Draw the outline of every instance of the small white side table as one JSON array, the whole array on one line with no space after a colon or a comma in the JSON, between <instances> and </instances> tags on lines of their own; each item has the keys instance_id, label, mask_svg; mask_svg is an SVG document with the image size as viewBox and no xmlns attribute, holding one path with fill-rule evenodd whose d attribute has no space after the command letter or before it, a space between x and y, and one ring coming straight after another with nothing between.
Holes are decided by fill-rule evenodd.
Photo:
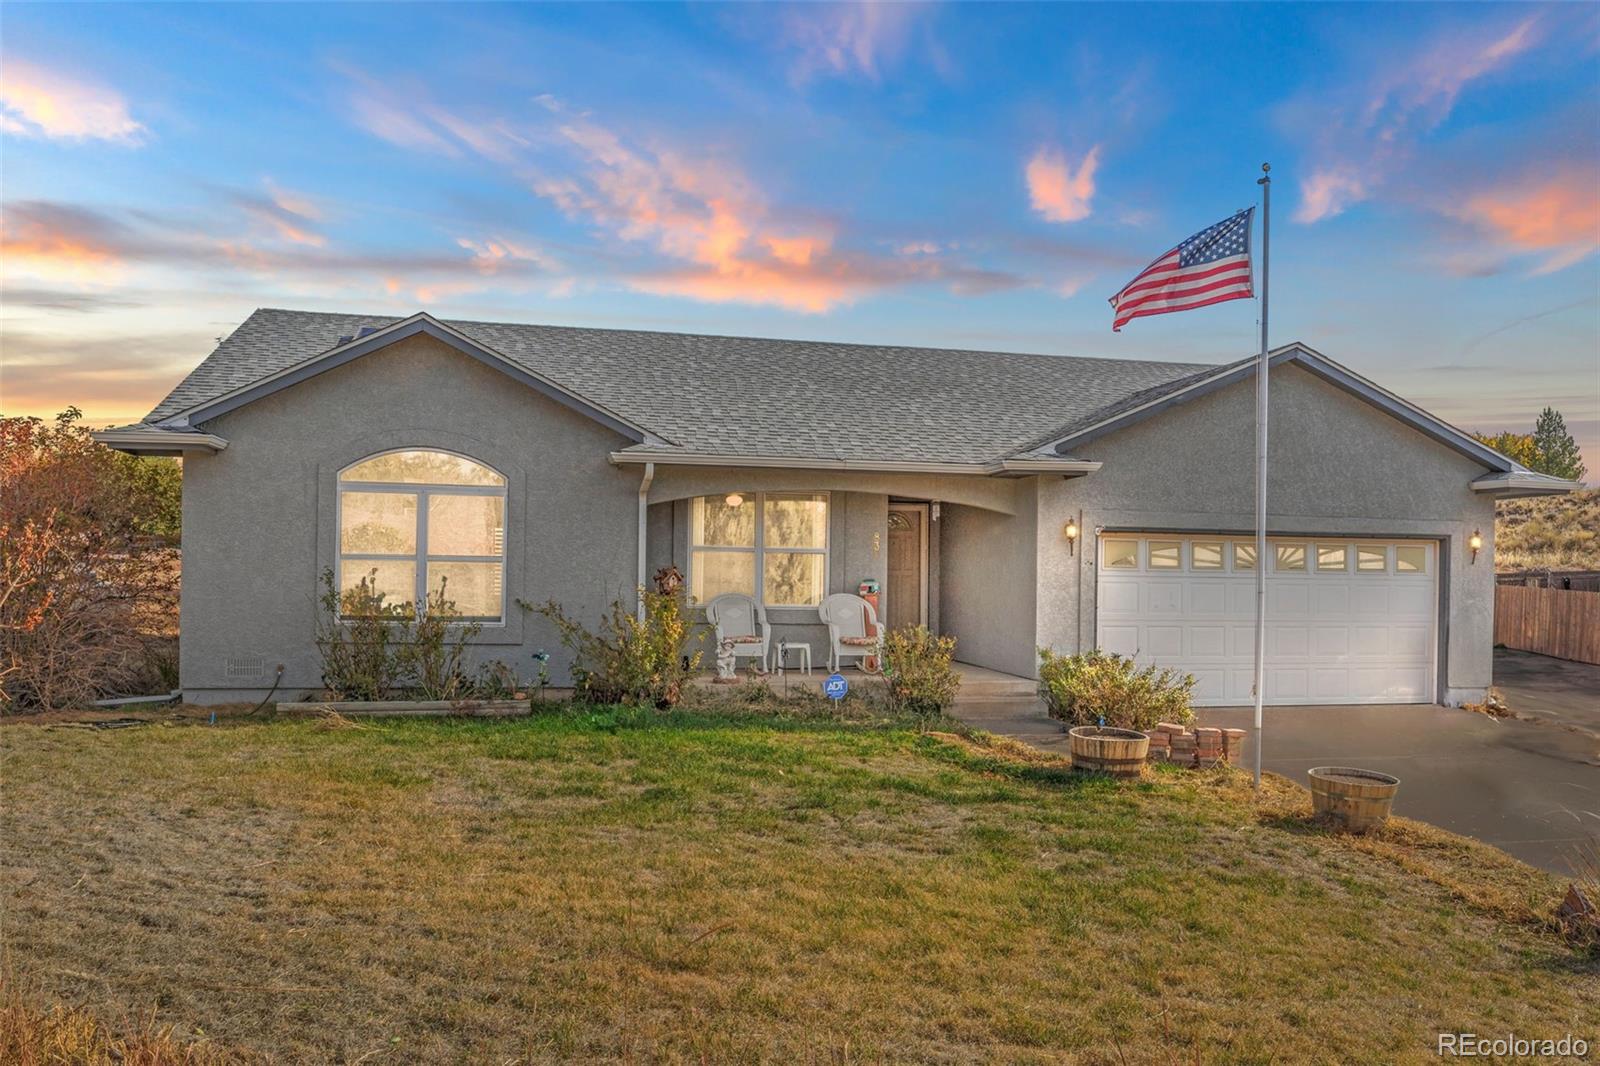
<instances>
[{"instance_id":1,"label":"small white side table","mask_svg":"<svg viewBox=\"0 0 1600 1066\"><path fill-rule=\"evenodd\" d=\"M775 672L780 675L784 674L787 658L791 652L798 653L801 671L806 675L810 675L812 671L810 649L809 643L790 643L784 640L780 640L773 649L773 657Z\"/></svg>"}]
</instances>

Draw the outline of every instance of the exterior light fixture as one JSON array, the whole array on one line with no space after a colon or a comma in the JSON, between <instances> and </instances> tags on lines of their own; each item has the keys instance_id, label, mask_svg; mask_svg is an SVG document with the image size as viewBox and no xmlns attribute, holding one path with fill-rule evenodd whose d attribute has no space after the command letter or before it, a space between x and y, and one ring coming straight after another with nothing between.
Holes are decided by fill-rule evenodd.
<instances>
[{"instance_id":1,"label":"exterior light fixture","mask_svg":"<svg viewBox=\"0 0 1600 1066\"><path fill-rule=\"evenodd\" d=\"M738 508L742 506L744 502L744 496L738 492L733 492L726 495L725 500L725 504L731 508Z\"/></svg>"},{"instance_id":2,"label":"exterior light fixture","mask_svg":"<svg viewBox=\"0 0 1600 1066\"><path fill-rule=\"evenodd\" d=\"M1480 531L1475 529L1468 539L1468 546L1471 552L1471 561L1475 564L1477 556L1483 545L1483 539Z\"/></svg>"},{"instance_id":3,"label":"exterior light fixture","mask_svg":"<svg viewBox=\"0 0 1600 1066\"><path fill-rule=\"evenodd\" d=\"M1075 547L1080 535L1080 528L1078 522L1073 519L1069 519L1065 525L1063 531L1069 545L1069 554L1075 554Z\"/></svg>"}]
</instances>

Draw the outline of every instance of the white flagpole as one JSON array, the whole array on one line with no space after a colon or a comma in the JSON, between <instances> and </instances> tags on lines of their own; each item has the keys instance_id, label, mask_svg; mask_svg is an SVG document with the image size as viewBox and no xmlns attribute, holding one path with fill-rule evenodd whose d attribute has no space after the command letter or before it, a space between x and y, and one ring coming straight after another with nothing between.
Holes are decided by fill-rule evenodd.
<instances>
[{"instance_id":1,"label":"white flagpole","mask_svg":"<svg viewBox=\"0 0 1600 1066\"><path fill-rule=\"evenodd\" d=\"M1268 331L1270 190L1270 164L1264 163L1258 184L1262 187L1262 234L1261 265L1260 352L1257 366L1255 439L1256 443L1255 485L1256 527L1256 620L1254 676L1254 787L1259 790L1262 771L1262 739L1266 634L1265 618L1266 606L1267 541L1268 377L1269 366Z\"/></svg>"}]
</instances>

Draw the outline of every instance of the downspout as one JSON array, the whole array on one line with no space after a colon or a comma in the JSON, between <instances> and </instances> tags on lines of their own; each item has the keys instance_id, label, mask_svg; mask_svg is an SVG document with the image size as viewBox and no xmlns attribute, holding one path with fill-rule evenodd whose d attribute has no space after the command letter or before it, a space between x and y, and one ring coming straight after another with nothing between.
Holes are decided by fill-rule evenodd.
<instances>
[{"instance_id":1,"label":"downspout","mask_svg":"<svg viewBox=\"0 0 1600 1066\"><path fill-rule=\"evenodd\" d=\"M645 616L644 592L647 579L647 547L646 543L648 508L648 496L655 474L654 462L645 462L644 473L638 492L637 574L636 586L638 595L637 618L642 622Z\"/></svg>"}]
</instances>

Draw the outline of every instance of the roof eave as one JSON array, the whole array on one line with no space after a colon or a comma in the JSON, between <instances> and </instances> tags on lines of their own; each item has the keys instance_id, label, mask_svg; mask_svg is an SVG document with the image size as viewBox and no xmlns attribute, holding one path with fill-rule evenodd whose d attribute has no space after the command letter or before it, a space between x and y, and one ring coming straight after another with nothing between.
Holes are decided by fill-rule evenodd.
<instances>
[{"instance_id":1,"label":"roof eave","mask_svg":"<svg viewBox=\"0 0 1600 1066\"><path fill-rule=\"evenodd\" d=\"M1000 477L1019 477L1034 474L1059 474L1069 477L1085 476L1100 469L1101 462L1066 458L1046 458L1005 459L978 463L964 463L917 460L820 458L722 453L678 453L642 449L613 451L608 458L615 465L654 463L659 466L714 466L760 469L789 469Z\"/></svg>"},{"instance_id":2,"label":"roof eave","mask_svg":"<svg viewBox=\"0 0 1600 1066\"><path fill-rule=\"evenodd\" d=\"M214 418L396 342L418 334L427 334L500 371L559 403L589 417L636 443L666 443L659 435L531 371L424 312L417 313L214 398L158 420L156 426L183 429Z\"/></svg>"},{"instance_id":3,"label":"roof eave","mask_svg":"<svg viewBox=\"0 0 1600 1066\"><path fill-rule=\"evenodd\" d=\"M1474 480L1470 486L1475 493L1497 499L1512 499L1517 498L1562 495L1577 491L1584 487L1582 483L1553 477L1524 469L1493 474Z\"/></svg>"},{"instance_id":4,"label":"roof eave","mask_svg":"<svg viewBox=\"0 0 1600 1066\"><path fill-rule=\"evenodd\" d=\"M136 455L180 457L191 454L216 454L228 446L227 440L213 434L148 426L125 426L90 432L92 439L115 450Z\"/></svg>"}]
</instances>

